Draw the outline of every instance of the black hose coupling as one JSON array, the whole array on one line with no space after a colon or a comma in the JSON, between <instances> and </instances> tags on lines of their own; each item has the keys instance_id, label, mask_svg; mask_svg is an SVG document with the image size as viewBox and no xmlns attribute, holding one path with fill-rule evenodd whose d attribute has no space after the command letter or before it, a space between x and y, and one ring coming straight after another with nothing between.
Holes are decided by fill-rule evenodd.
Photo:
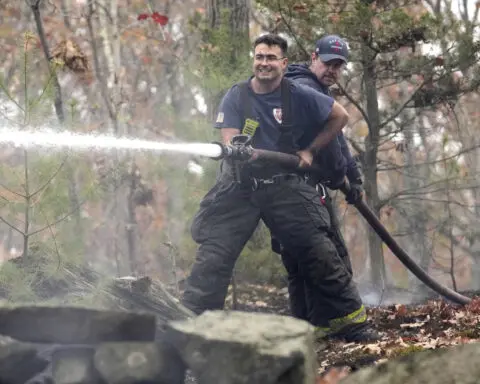
<instances>
[{"instance_id":1,"label":"black hose coupling","mask_svg":"<svg viewBox=\"0 0 480 384\"><path fill-rule=\"evenodd\" d=\"M252 157L253 153L253 149L251 145L251 136L243 134L232 137L230 144L223 144L219 142L213 142L214 144L218 144L222 150L220 155L211 158L215 160L220 160L226 158L235 161L248 161Z\"/></svg>"}]
</instances>

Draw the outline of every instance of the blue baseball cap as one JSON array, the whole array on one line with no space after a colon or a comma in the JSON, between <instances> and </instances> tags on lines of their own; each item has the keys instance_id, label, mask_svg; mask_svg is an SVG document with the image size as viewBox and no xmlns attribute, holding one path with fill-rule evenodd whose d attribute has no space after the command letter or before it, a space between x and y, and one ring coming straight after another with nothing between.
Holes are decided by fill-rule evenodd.
<instances>
[{"instance_id":1,"label":"blue baseball cap","mask_svg":"<svg viewBox=\"0 0 480 384\"><path fill-rule=\"evenodd\" d=\"M348 61L348 48L346 43L343 39L336 35L328 35L323 37L317 41L316 46L315 53L323 62L327 62L335 59L339 59L347 63Z\"/></svg>"}]
</instances>

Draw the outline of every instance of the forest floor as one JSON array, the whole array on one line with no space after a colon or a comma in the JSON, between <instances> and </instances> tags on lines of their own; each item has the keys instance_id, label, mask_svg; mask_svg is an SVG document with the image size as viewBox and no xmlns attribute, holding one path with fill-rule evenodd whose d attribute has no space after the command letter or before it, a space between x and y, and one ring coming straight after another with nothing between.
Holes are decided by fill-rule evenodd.
<instances>
[{"instance_id":1,"label":"forest floor","mask_svg":"<svg viewBox=\"0 0 480 384\"><path fill-rule=\"evenodd\" d=\"M396 304L366 307L371 324L383 336L380 341L373 343L348 343L335 341L321 342L317 343L316 347L319 371L319 383L336 383L342 377L363 367L381 363L396 357L427 349L445 348L454 345L469 343L480 342L480 293L467 292L462 294L473 298L472 303L466 306L456 305L440 299L432 299L416 305ZM289 315L287 288L280 289L274 286L266 285L240 284L237 288L237 310L272 313ZM232 309L232 297L231 292L227 299L227 305Z\"/></svg>"}]
</instances>

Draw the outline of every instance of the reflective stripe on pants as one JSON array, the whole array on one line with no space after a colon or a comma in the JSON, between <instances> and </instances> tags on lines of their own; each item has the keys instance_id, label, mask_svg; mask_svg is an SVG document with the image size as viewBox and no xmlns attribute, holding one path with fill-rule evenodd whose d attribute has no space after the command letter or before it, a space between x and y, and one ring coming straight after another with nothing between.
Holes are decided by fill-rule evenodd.
<instances>
[{"instance_id":1,"label":"reflective stripe on pants","mask_svg":"<svg viewBox=\"0 0 480 384\"><path fill-rule=\"evenodd\" d=\"M363 304L359 309L343 317L333 319L329 320L329 327L315 327L315 333L318 338L326 337L331 334L336 333L346 326L356 324L362 324L367 320L367 316L365 308Z\"/></svg>"}]
</instances>

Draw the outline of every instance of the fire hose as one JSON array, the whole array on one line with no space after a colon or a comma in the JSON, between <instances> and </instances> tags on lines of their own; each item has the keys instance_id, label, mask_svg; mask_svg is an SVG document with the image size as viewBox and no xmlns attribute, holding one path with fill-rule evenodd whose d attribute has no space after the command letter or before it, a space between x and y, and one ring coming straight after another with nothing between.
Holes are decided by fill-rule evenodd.
<instances>
[{"instance_id":1,"label":"fire hose","mask_svg":"<svg viewBox=\"0 0 480 384\"><path fill-rule=\"evenodd\" d=\"M441 284L434 279L409 256L395 240L370 208L363 200L359 200L354 205L355 207L397 258L421 281L430 288L444 297L456 303L464 305L470 303L471 299ZM308 167L300 167L300 158L296 155L253 148L250 144L250 137L246 135L237 135L232 139L231 144L227 145L217 142L213 143L221 146L221 154L212 158L216 160L225 159L232 159L234 164L240 164L243 162L254 163L274 163L293 170L301 169L305 171L314 172L320 172L319 168L314 166ZM339 189L346 195L350 192L349 182L345 182ZM239 170L237 167L236 174Z\"/></svg>"}]
</instances>

